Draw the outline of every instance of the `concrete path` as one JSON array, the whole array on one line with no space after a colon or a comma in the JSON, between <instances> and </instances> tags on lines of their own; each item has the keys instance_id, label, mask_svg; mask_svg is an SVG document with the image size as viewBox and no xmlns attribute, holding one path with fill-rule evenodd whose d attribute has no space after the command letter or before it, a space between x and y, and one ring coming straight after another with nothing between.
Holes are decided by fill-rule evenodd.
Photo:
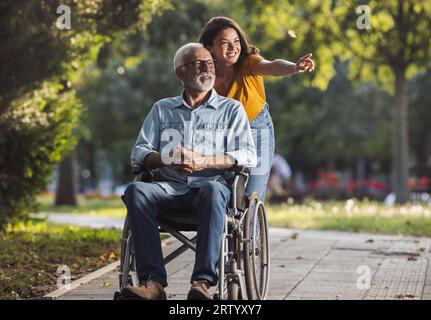
<instances>
[{"instance_id":1,"label":"concrete path","mask_svg":"<svg viewBox=\"0 0 431 320\"><path fill-rule=\"evenodd\" d=\"M431 238L416 238L335 232L313 231L301 231L270 228L271 267L268 299L281 300L304 299L352 299L356 300L383 299L418 299L431 300ZM118 272L114 270L106 273L58 297L63 300L76 299L104 299L111 300L115 291L118 290ZM167 287L168 299L185 299L190 286L189 281L193 267L194 253L190 251L167 265L169 287ZM171 251L178 245L178 241L173 241L163 249L167 253Z\"/></svg>"},{"instance_id":2,"label":"concrete path","mask_svg":"<svg viewBox=\"0 0 431 320\"><path fill-rule=\"evenodd\" d=\"M75 225L81 227L87 227L99 229L100 228L111 228L122 229L124 224L124 217L108 217L102 216L95 214L87 214L67 213L43 212L39 212L33 215L33 217L41 219L47 218L48 221L55 224L66 224Z\"/></svg>"}]
</instances>

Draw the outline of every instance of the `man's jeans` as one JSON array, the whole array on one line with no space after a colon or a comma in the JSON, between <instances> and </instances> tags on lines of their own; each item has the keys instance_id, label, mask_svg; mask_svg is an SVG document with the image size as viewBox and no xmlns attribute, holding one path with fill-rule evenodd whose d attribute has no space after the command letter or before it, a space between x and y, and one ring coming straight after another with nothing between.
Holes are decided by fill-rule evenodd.
<instances>
[{"instance_id":1,"label":"man's jeans","mask_svg":"<svg viewBox=\"0 0 431 320\"><path fill-rule=\"evenodd\" d=\"M218 278L217 267L226 211L230 198L230 191L228 187L220 182L212 181L202 183L201 187L192 189L184 195L174 196L167 194L160 186L155 183L134 182L128 185L125 192L125 197L132 234L135 246L136 264L139 281L154 280L167 287L167 276L164 264L156 214L166 215L170 213L187 213L196 214L198 218L196 254L196 259L191 280L207 280L213 285L217 284Z\"/></svg>"}]
</instances>

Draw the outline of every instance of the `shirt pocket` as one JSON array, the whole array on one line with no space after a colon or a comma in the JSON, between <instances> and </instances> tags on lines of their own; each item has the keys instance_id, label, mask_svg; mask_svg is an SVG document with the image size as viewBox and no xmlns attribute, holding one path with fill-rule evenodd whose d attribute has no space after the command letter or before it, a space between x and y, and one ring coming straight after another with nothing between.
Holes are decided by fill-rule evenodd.
<instances>
[{"instance_id":1,"label":"shirt pocket","mask_svg":"<svg viewBox=\"0 0 431 320\"><path fill-rule=\"evenodd\" d=\"M228 123L220 122L204 122L197 126L194 136L194 146L201 150L201 153L207 155L217 153L224 153L224 144L225 136L227 135Z\"/></svg>"},{"instance_id":2,"label":"shirt pocket","mask_svg":"<svg viewBox=\"0 0 431 320\"><path fill-rule=\"evenodd\" d=\"M225 130L228 128L228 124L226 123L221 122L217 123L206 122L201 125L200 129L202 129L206 131L215 131L213 132Z\"/></svg>"},{"instance_id":3,"label":"shirt pocket","mask_svg":"<svg viewBox=\"0 0 431 320\"><path fill-rule=\"evenodd\" d=\"M160 123L160 131L167 130L165 129L170 129L183 130L184 128L184 124L181 122L167 122L163 123Z\"/></svg>"}]
</instances>

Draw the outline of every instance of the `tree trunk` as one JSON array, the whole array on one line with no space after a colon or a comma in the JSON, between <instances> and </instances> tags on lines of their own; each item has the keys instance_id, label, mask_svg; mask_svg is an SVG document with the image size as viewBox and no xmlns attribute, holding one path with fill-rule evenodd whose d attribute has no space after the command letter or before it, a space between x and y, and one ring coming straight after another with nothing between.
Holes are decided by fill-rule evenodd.
<instances>
[{"instance_id":1,"label":"tree trunk","mask_svg":"<svg viewBox=\"0 0 431 320\"><path fill-rule=\"evenodd\" d=\"M396 196L396 202L400 204L407 202L409 198L408 181L408 151L409 147L408 142L408 105L407 82L405 74L405 70L397 70L395 73L396 77L395 90L395 107L393 110L393 121L392 144L392 178L393 190Z\"/></svg>"},{"instance_id":2,"label":"tree trunk","mask_svg":"<svg viewBox=\"0 0 431 320\"><path fill-rule=\"evenodd\" d=\"M72 151L59 165L58 169L57 182L55 204L56 206L65 205L76 206L75 182L74 173L74 151Z\"/></svg>"}]
</instances>

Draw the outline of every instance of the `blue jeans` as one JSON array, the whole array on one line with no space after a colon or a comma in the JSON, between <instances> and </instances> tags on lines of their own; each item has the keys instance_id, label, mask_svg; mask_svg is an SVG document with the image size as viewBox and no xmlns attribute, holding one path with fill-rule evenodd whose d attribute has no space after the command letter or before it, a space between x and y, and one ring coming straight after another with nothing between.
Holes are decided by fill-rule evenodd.
<instances>
[{"instance_id":1,"label":"blue jeans","mask_svg":"<svg viewBox=\"0 0 431 320\"><path fill-rule=\"evenodd\" d=\"M250 194L252 192L257 192L261 200L264 201L268 181L274 154L274 147L275 143L274 138L274 129L272 119L269 113L269 109L267 104L265 104L264 108L256 118L250 122L253 137L257 153L258 162L256 167L251 169L250 179L249 180L246 189L246 194Z\"/></svg>"},{"instance_id":2,"label":"blue jeans","mask_svg":"<svg viewBox=\"0 0 431 320\"><path fill-rule=\"evenodd\" d=\"M217 181L203 182L201 187L192 189L184 195L174 196L168 194L158 185L154 183L134 182L128 185L125 191L125 198L135 249L136 264L138 276L140 282L151 279L167 287L167 276L164 264L156 214L169 216L169 212L178 213L184 212L197 215L198 219L196 254L195 264L191 280L207 280L213 285L217 284L218 279L217 266L219 258L221 239L224 228L224 220L231 193L227 186Z\"/></svg>"}]
</instances>

